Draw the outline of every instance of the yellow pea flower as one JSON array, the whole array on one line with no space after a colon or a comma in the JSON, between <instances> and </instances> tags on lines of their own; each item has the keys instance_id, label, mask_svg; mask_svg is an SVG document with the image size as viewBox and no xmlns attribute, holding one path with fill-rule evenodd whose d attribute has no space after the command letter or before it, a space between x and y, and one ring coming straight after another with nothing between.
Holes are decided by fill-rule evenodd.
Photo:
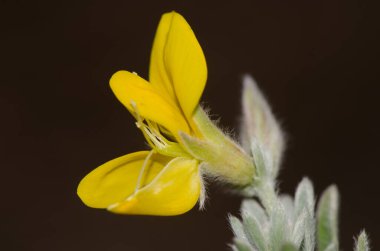
<instances>
[{"instance_id":1,"label":"yellow pea flower","mask_svg":"<svg viewBox=\"0 0 380 251\"><path fill-rule=\"evenodd\" d=\"M249 185L253 181L254 169L252 162L237 145L214 126L198 104L204 89L207 77L207 66L202 50L191 28L180 14L173 12L163 15L158 27L152 49L149 77L149 82L140 77L135 73L120 71L114 74L110 81L111 88L118 99L131 113L136 119L136 125L140 129L153 150L128 154L105 163L87 175L78 185L78 195L86 205L96 208L106 208L110 211L123 214L174 215L185 213L195 205L203 191L201 171L216 176L234 185L243 186Z\"/></svg>"}]
</instances>

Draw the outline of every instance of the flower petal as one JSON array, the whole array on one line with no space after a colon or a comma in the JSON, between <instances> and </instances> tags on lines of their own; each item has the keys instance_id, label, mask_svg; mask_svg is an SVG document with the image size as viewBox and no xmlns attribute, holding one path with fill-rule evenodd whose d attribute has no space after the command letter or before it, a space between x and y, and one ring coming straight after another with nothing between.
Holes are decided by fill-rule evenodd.
<instances>
[{"instance_id":1,"label":"flower petal","mask_svg":"<svg viewBox=\"0 0 380 251\"><path fill-rule=\"evenodd\" d=\"M198 164L196 160L179 157L169 162L159 175L158 174L152 182L124 201L111 206L107 209L115 213L126 214L155 215L168 216L181 214L190 210L196 203L200 195L201 187L201 181Z\"/></svg>"},{"instance_id":2,"label":"flower petal","mask_svg":"<svg viewBox=\"0 0 380 251\"><path fill-rule=\"evenodd\" d=\"M100 208L106 208L112 204L124 200L134 192L137 184L138 178L142 169L145 160L149 153L149 151L141 151L139 152L131 153L107 162L95 169L82 179L78 187L77 192L82 201L89 207ZM157 154L153 154L147 163L141 184L143 186L152 181L163 168L169 162L170 158Z\"/></svg>"},{"instance_id":3,"label":"flower petal","mask_svg":"<svg viewBox=\"0 0 380 251\"><path fill-rule=\"evenodd\" d=\"M206 61L202 50L191 28L184 18L179 13L171 12L163 15L159 24L152 50L150 68L150 82L154 85L159 86L163 90L167 90L167 93L178 102L187 118L189 118L197 105L202 94L207 80L207 70Z\"/></svg>"},{"instance_id":4,"label":"flower petal","mask_svg":"<svg viewBox=\"0 0 380 251\"><path fill-rule=\"evenodd\" d=\"M165 100L153 86L143 79L135 74L125 71L118 71L111 77L110 82L111 88L118 99L125 106L134 114L136 108L140 116L155 122L167 128L173 135L177 135L179 131L189 132L189 128L185 119L176 105L170 100ZM131 107L133 102L136 106L137 108Z\"/></svg>"},{"instance_id":5,"label":"flower petal","mask_svg":"<svg viewBox=\"0 0 380 251\"><path fill-rule=\"evenodd\" d=\"M169 77L164 61L164 50L169 30L171 25L172 17L171 13L169 14L164 14L161 18L160 22L158 26L152 48L151 55L149 73L149 82L155 86L160 90L163 95L167 95L167 98L169 98L177 103L177 99L174 90L174 88Z\"/></svg>"}]
</instances>

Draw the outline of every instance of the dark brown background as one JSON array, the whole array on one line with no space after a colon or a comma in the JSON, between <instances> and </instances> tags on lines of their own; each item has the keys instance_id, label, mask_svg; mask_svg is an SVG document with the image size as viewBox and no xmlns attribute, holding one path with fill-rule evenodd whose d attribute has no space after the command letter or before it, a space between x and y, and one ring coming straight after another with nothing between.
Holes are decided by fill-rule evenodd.
<instances>
[{"instance_id":1,"label":"dark brown background","mask_svg":"<svg viewBox=\"0 0 380 251\"><path fill-rule=\"evenodd\" d=\"M288 148L281 176L281 191L293 193L296 185L303 176L309 176L314 182L317 194L331 183L337 183L342 194L340 233L343 250L350 250L353 242L352 236L365 227L372 237L373 246L379 249L379 161L380 154L379 117L379 55L379 5L366 1L327 0L311 1L209 1L34 1L2 0L0 8L1 42L0 108L1 116L1 194L0 249L9 250L226 250L232 236L227 224L228 211L237 215L240 199L225 194L213 186L206 210L201 212L195 209L185 215L176 217L152 217L120 216L85 207L76 196L76 186L83 176L98 165L117 156L145 147L142 136L134 126L132 118L111 93L108 83L110 75L120 69L132 70L147 77L150 50L156 26L162 13L175 10L183 14L192 26L205 52L209 69L209 78L203 101L221 118L221 125L237 129L239 112L240 78L243 73L252 73L268 97L288 136Z\"/></svg>"}]
</instances>

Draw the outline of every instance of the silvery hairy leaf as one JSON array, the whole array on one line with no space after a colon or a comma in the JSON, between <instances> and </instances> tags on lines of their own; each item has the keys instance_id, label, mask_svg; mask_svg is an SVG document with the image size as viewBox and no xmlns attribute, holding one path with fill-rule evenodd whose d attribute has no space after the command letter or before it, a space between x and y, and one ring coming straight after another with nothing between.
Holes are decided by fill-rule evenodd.
<instances>
[{"instance_id":1,"label":"silvery hairy leaf","mask_svg":"<svg viewBox=\"0 0 380 251\"><path fill-rule=\"evenodd\" d=\"M309 213L313 215L314 209L314 202L315 204L314 197L314 191L313 186L311 182L308 178L303 178L301 182L299 184L296 190L295 197L295 212L296 216L298 216L302 213L304 209L308 209Z\"/></svg>"},{"instance_id":2,"label":"silvery hairy leaf","mask_svg":"<svg viewBox=\"0 0 380 251\"><path fill-rule=\"evenodd\" d=\"M268 159L269 157L264 150L257 140L253 140L251 146L251 151L253 159L257 172L257 178L262 180L267 178L272 179L273 175L273 168L272 163L270 163Z\"/></svg>"},{"instance_id":3,"label":"silvery hairy leaf","mask_svg":"<svg viewBox=\"0 0 380 251\"><path fill-rule=\"evenodd\" d=\"M267 242L265 229L261 226L257 218L253 215L246 214L242 214L244 232L248 240L251 245L257 248L257 250L264 251L268 251L268 244Z\"/></svg>"},{"instance_id":4,"label":"silvery hairy leaf","mask_svg":"<svg viewBox=\"0 0 380 251\"><path fill-rule=\"evenodd\" d=\"M355 246L355 251L370 251L369 240L367 235L365 231L363 230L360 234L356 241Z\"/></svg>"},{"instance_id":5,"label":"silvery hairy leaf","mask_svg":"<svg viewBox=\"0 0 380 251\"><path fill-rule=\"evenodd\" d=\"M292 197L290 195L284 194L279 196L279 199L284 208L286 216L288 227L290 230L291 228L292 230L295 219L294 205L294 201Z\"/></svg>"},{"instance_id":6,"label":"silvery hairy leaf","mask_svg":"<svg viewBox=\"0 0 380 251\"><path fill-rule=\"evenodd\" d=\"M241 206L241 213L244 214L248 215L255 218L258 222L261 227L265 229L267 228L268 222L268 217L265 211L262 207L256 200L252 199L244 199Z\"/></svg>"},{"instance_id":7,"label":"silvery hairy leaf","mask_svg":"<svg viewBox=\"0 0 380 251\"><path fill-rule=\"evenodd\" d=\"M235 237L236 237L243 240L247 240L244 230L243 225L239 219L234 216L230 215L229 218L229 222Z\"/></svg>"},{"instance_id":8,"label":"silvery hairy leaf","mask_svg":"<svg viewBox=\"0 0 380 251\"><path fill-rule=\"evenodd\" d=\"M292 230L291 239L297 249L300 248L301 244L305 237L305 234L307 225L306 221L308 220L307 217L307 211L305 208L303 211L298 217L294 224L294 226Z\"/></svg>"},{"instance_id":9,"label":"silvery hairy leaf","mask_svg":"<svg viewBox=\"0 0 380 251\"><path fill-rule=\"evenodd\" d=\"M317 211L317 227L318 249L320 251L326 251L327 247L332 245L335 249L333 250L339 250L338 239L338 221L339 199L339 194L336 186L332 185L325 190L322 195L319 201Z\"/></svg>"},{"instance_id":10,"label":"silvery hairy leaf","mask_svg":"<svg viewBox=\"0 0 380 251\"><path fill-rule=\"evenodd\" d=\"M316 225L314 216L314 212L310 212L306 210L305 209L306 214L305 227L305 233L302 250L305 251L314 251L315 249L315 242L316 228L315 230Z\"/></svg>"},{"instance_id":11,"label":"silvery hairy leaf","mask_svg":"<svg viewBox=\"0 0 380 251\"><path fill-rule=\"evenodd\" d=\"M303 251L313 251L315 244L315 230L314 207L315 202L314 197L314 189L312 184L310 180L304 177L299 184L296 190L295 197L295 214L298 219L304 211L306 214L304 222L305 226L304 228Z\"/></svg>"},{"instance_id":12,"label":"silvery hairy leaf","mask_svg":"<svg viewBox=\"0 0 380 251\"><path fill-rule=\"evenodd\" d=\"M281 160L283 149L284 151L284 137L280 127L272 112L270 107L266 99L251 76L245 75L243 79L242 107L243 111L241 134L241 140L246 150L249 151L253 140L255 139L262 145L264 150L270 154L273 165L275 175L277 174Z\"/></svg>"},{"instance_id":13,"label":"silvery hairy leaf","mask_svg":"<svg viewBox=\"0 0 380 251\"><path fill-rule=\"evenodd\" d=\"M288 238L287 234L289 234L286 230L286 216L285 211L281 203L276 203L273 207L270 213L269 237L269 240L270 250L274 251L281 250L282 245Z\"/></svg>"}]
</instances>

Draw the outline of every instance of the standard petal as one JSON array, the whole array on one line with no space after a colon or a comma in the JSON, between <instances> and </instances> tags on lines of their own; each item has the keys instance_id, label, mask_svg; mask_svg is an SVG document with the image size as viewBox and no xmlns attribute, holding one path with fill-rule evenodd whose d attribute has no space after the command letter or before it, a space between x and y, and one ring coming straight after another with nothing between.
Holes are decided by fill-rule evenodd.
<instances>
[{"instance_id":1,"label":"standard petal","mask_svg":"<svg viewBox=\"0 0 380 251\"><path fill-rule=\"evenodd\" d=\"M196 203L200 195L201 187L201 179L199 171L199 166L196 160L179 157L171 161L153 181L123 202L115 204L107 209L115 213L126 214L155 215L168 216L181 214L190 210Z\"/></svg>"},{"instance_id":2,"label":"standard petal","mask_svg":"<svg viewBox=\"0 0 380 251\"><path fill-rule=\"evenodd\" d=\"M164 51L166 44L169 29L171 25L172 19L172 13L169 13L162 16L157 29L154 40L151 55L149 73L149 82L157 87L161 92L161 93L177 103L177 99L175 93L174 88L169 77L164 61Z\"/></svg>"},{"instance_id":3,"label":"standard petal","mask_svg":"<svg viewBox=\"0 0 380 251\"><path fill-rule=\"evenodd\" d=\"M173 135L177 135L179 131L189 132L189 128L185 119L176 105L172 100L168 100L161 96L157 90L150 84L136 74L125 71L119 71L114 74L110 80L111 89L122 104L128 108L133 113L137 110L140 116L153 121L167 128ZM133 103L135 107L132 106Z\"/></svg>"},{"instance_id":4,"label":"standard petal","mask_svg":"<svg viewBox=\"0 0 380 251\"><path fill-rule=\"evenodd\" d=\"M163 15L159 24L152 51L150 69L150 82L155 85L160 86L161 84L161 89L166 89L170 96L175 95L175 99L180 105L187 118L189 118L197 105L202 94L207 80L207 70L206 61L202 50L191 28L184 18L178 13L172 12Z\"/></svg>"},{"instance_id":5,"label":"standard petal","mask_svg":"<svg viewBox=\"0 0 380 251\"><path fill-rule=\"evenodd\" d=\"M107 162L95 169L82 179L78 187L77 192L82 201L89 207L100 208L106 208L115 203L124 200L134 192L136 188L137 182L145 160L149 153L149 151L141 151L139 152L131 153ZM152 154L145 167L141 182L141 186L151 182L170 160L170 158L157 154Z\"/></svg>"}]
</instances>

